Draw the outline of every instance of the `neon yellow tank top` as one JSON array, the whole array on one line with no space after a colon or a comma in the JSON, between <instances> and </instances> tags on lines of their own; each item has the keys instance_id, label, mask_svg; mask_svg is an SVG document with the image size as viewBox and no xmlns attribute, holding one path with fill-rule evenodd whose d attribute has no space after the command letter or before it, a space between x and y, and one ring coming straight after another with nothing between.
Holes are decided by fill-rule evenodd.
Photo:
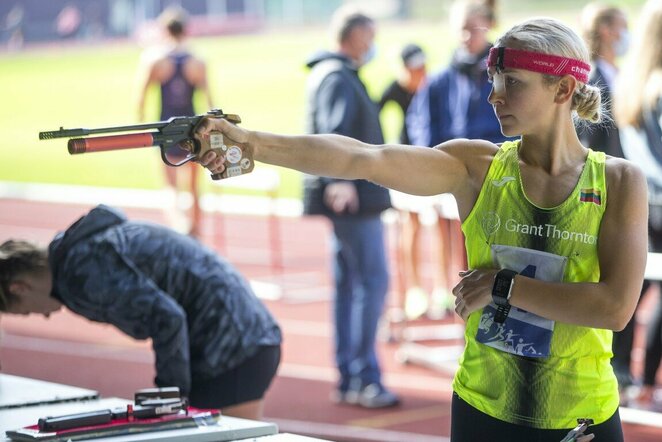
<instances>
[{"instance_id":1,"label":"neon yellow tank top","mask_svg":"<svg viewBox=\"0 0 662 442\"><path fill-rule=\"evenodd\" d=\"M492 417L515 424L544 429L558 429L575 427L577 418L593 418L596 424L603 422L613 415L618 406L617 382L610 363L612 331L591 328L551 321L513 307L505 323L500 325L493 322L494 304L470 315L466 325L465 337L466 345L453 384L454 390L463 400ZM518 155L519 141L504 143L493 159L475 205L463 224L469 268L509 268L527 276L549 281L580 282L598 282L600 274L597 243L600 226L607 202L604 153L590 151L576 187L565 201L553 208L539 208L523 194Z\"/></svg>"}]
</instances>

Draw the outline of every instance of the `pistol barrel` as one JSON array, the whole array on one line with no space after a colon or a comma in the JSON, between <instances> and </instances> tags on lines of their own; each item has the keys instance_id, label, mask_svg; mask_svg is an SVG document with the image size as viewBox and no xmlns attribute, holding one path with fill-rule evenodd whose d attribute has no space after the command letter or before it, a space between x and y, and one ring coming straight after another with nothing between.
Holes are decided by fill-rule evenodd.
<instances>
[{"instance_id":1,"label":"pistol barrel","mask_svg":"<svg viewBox=\"0 0 662 442\"><path fill-rule=\"evenodd\" d=\"M80 128L78 129L66 129L60 128L59 130L53 131L44 131L39 133L39 140L46 140L58 138L73 137L79 137L84 136L89 134L89 130Z\"/></svg>"},{"instance_id":2,"label":"pistol barrel","mask_svg":"<svg viewBox=\"0 0 662 442\"><path fill-rule=\"evenodd\" d=\"M148 123L124 126L107 127L88 129L81 128L75 129L65 129L61 127L59 130L51 131L44 131L39 133L39 140L46 140L58 138L65 138L80 137L89 135L106 133L127 132L132 131L153 129L158 130L168 125L169 121L173 120L173 117L169 120L155 123Z\"/></svg>"}]
</instances>

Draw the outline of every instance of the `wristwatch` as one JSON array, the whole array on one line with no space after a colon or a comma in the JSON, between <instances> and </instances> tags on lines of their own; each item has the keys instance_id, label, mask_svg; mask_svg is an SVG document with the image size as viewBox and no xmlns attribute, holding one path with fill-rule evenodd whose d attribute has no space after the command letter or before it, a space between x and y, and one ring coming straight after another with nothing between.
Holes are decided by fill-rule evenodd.
<instances>
[{"instance_id":1,"label":"wristwatch","mask_svg":"<svg viewBox=\"0 0 662 442\"><path fill-rule=\"evenodd\" d=\"M514 285L514 278L518 273L515 271L507 269L501 269L495 276L494 284L492 290L492 297L493 301L497 306L497 310L494 321L498 323L503 323L507 317L511 308L509 301L512 293L512 289Z\"/></svg>"}]
</instances>

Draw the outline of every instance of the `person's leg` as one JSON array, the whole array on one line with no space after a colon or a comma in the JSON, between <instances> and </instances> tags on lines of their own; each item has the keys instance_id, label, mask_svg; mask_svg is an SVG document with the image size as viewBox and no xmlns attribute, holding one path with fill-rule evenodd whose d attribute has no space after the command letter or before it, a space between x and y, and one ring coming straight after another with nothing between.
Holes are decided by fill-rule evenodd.
<instances>
[{"instance_id":1,"label":"person's leg","mask_svg":"<svg viewBox=\"0 0 662 442\"><path fill-rule=\"evenodd\" d=\"M437 319L442 317L453 310L454 306L454 299L451 294L450 278L449 274L451 270L451 221L440 214L437 218L436 229L437 231L435 252L436 262L434 274L434 288L432 292L431 308L429 313L430 317Z\"/></svg>"},{"instance_id":2,"label":"person's leg","mask_svg":"<svg viewBox=\"0 0 662 442\"><path fill-rule=\"evenodd\" d=\"M636 318L633 316L624 329L613 334L612 350L614 355L611 361L619 384L619 388L625 388L632 384L631 368L631 356Z\"/></svg>"},{"instance_id":3,"label":"person's leg","mask_svg":"<svg viewBox=\"0 0 662 442\"><path fill-rule=\"evenodd\" d=\"M376 335L386 296L388 289L389 277L387 265L383 225L379 216L356 220L348 234L351 239L353 253L356 258L357 274L361 289L355 294L353 306L352 319L353 341L355 345L355 353L350 368L353 377L358 377L363 385L375 383L381 383L381 374L376 354Z\"/></svg>"},{"instance_id":4,"label":"person's leg","mask_svg":"<svg viewBox=\"0 0 662 442\"><path fill-rule=\"evenodd\" d=\"M187 167L189 165L178 167L170 166L163 164L164 177L166 189L170 200L165 211L166 221L169 226L180 233L188 233L188 222L185 215L180 208L180 193L182 181L180 169Z\"/></svg>"},{"instance_id":5,"label":"person's leg","mask_svg":"<svg viewBox=\"0 0 662 442\"><path fill-rule=\"evenodd\" d=\"M642 387L637 400L640 404L647 407L653 405L653 394L655 389L656 379L656 375L661 362L662 352L662 287L660 283L656 282L658 293L658 302L650 321L647 326L644 365ZM658 204L649 204L649 242L650 250L657 253L662 253L662 205ZM649 192L649 197L653 194Z\"/></svg>"},{"instance_id":6,"label":"person's leg","mask_svg":"<svg viewBox=\"0 0 662 442\"><path fill-rule=\"evenodd\" d=\"M333 221L332 249L333 253L333 271L335 287L333 308L335 344L335 358L340 377L337 388L339 394L343 394L350 388L350 363L353 357L352 338L353 331L351 317L354 292L354 274L356 265L351 246L351 240L348 235L349 227L347 220L337 219ZM342 401L344 397L339 397L335 399Z\"/></svg>"},{"instance_id":7,"label":"person's leg","mask_svg":"<svg viewBox=\"0 0 662 442\"><path fill-rule=\"evenodd\" d=\"M222 411L224 415L241 418L255 420L261 420L263 416L264 400L263 398L258 400L245 402L237 405L233 406L224 407Z\"/></svg>"},{"instance_id":8,"label":"person's leg","mask_svg":"<svg viewBox=\"0 0 662 442\"><path fill-rule=\"evenodd\" d=\"M435 288L440 288L449 289L449 275L450 257L451 231L450 220L440 216L437 219L437 241L436 245L437 259L435 275Z\"/></svg>"},{"instance_id":9,"label":"person's leg","mask_svg":"<svg viewBox=\"0 0 662 442\"><path fill-rule=\"evenodd\" d=\"M646 339L644 361L642 383L641 390L636 400L642 405L651 406L653 399L653 395L656 383L656 378L658 370L660 366L662 355L662 296L661 294L646 329ZM660 290L660 286L657 282L657 289Z\"/></svg>"},{"instance_id":10,"label":"person's leg","mask_svg":"<svg viewBox=\"0 0 662 442\"><path fill-rule=\"evenodd\" d=\"M397 290L394 291L395 297L393 305L393 316L392 321L397 322L404 320L404 313L406 297L406 292L411 283L409 258L411 253L411 230L409 222L411 215L411 207L410 200L413 196L396 191L390 190L391 203L396 215L396 224L395 229L396 235L395 264L396 262L395 270L397 273Z\"/></svg>"},{"instance_id":11,"label":"person's leg","mask_svg":"<svg viewBox=\"0 0 662 442\"><path fill-rule=\"evenodd\" d=\"M381 373L376 352L376 334L388 290L389 276L387 268L386 250L384 240L384 228L379 216L368 218L349 220L343 224L345 237L354 259L356 273L359 283L354 289L350 318L351 337L351 358L349 366L350 376L350 387L344 401L368 408L379 408L393 406L399 404L399 398L384 388L381 382Z\"/></svg>"},{"instance_id":12,"label":"person's leg","mask_svg":"<svg viewBox=\"0 0 662 442\"><path fill-rule=\"evenodd\" d=\"M398 285L397 296L395 307L399 309L403 312L405 304L405 293L409 286L408 263L409 250L408 225L409 212L405 210L396 210L397 216L396 232L397 238L396 242L397 246L396 250L397 276Z\"/></svg>"},{"instance_id":13,"label":"person's leg","mask_svg":"<svg viewBox=\"0 0 662 442\"><path fill-rule=\"evenodd\" d=\"M187 167L189 170L189 187L192 199L192 203L190 215L190 225L189 234L195 237L200 237L201 233L202 213L199 200L199 172L201 169L197 163L191 162L181 167Z\"/></svg>"},{"instance_id":14,"label":"person's leg","mask_svg":"<svg viewBox=\"0 0 662 442\"><path fill-rule=\"evenodd\" d=\"M423 289L420 271L421 252L420 251L420 240L421 224L418 212L408 211L406 215L403 228L403 242L402 246L404 253L406 290L405 295L404 309L407 319L416 319L423 315L427 310L429 305L427 292Z\"/></svg>"},{"instance_id":15,"label":"person's leg","mask_svg":"<svg viewBox=\"0 0 662 442\"><path fill-rule=\"evenodd\" d=\"M618 381L621 398L621 404L625 405L628 401L626 389L633 384L633 380L631 372L631 357L634 339L634 332L636 325L636 310L635 313L623 330L613 333L612 348L613 355L611 363ZM650 281L644 280L638 303L640 302L650 286Z\"/></svg>"},{"instance_id":16,"label":"person's leg","mask_svg":"<svg viewBox=\"0 0 662 442\"><path fill-rule=\"evenodd\" d=\"M420 274L420 246L419 239L421 226L418 213L409 211L404 213L403 234L403 242L402 247L404 251L405 263L406 263L405 270L407 285L408 288L413 287L421 287L422 285Z\"/></svg>"},{"instance_id":17,"label":"person's leg","mask_svg":"<svg viewBox=\"0 0 662 442\"><path fill-rule=\"evenodd\" d=\"M464 248L464 238L461 231L461 224L456 201L452 194L442 194L437 196L437 201L435 206L437 213L437 243L435 249L436 253L435 286L433 293L433 303L437 311L436 316L440 316L440 309L447 313L452 313L454 309L454 298L451 293L452 287L459 281L458 272L466 268L466 252Z\"/></svg>"}]
</instances>

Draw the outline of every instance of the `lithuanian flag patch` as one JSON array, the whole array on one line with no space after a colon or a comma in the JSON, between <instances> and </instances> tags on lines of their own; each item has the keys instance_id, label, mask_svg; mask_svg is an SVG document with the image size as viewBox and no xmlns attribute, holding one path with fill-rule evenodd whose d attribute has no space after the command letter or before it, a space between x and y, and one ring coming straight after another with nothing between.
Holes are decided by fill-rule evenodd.
<instances>
[{"instance_id":1,"label":"lithuanian flag patch","mask_svg":"<svg viewBox=\"0 0 662 442\"><path fill-rule=\"evenodd\" d=\"M586 189L581 189L580 194L580 202L591 202L601 206L601 193L600 189L590 188L584 188Z\"/></svg>"}]
</instances>

